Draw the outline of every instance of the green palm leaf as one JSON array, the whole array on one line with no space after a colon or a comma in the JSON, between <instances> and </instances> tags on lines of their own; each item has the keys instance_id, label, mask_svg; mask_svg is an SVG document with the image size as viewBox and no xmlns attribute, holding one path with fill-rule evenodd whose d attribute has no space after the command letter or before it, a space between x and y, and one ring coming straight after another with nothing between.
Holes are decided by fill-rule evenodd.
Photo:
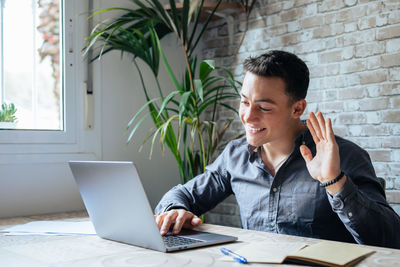
<instances>
[{"instance_id":1,"label":"green palm leaf","mask_svg":"<svg viewBox=\"0 0 400 267\"><path fill-rule=\"evenodd\" d=\"M211 159L216 146L229 125L218 131L218 125L214 120L217 106L233 110L225 101L238 98L238 88L240 84L226 68L216 66L213 60L205 60L199 64L199 73L196 75L197 58L193 53L221 1L217 0L215 8L210 12L204 23L199 20L203 6L205 0L183 0L181 10L173 0L169 0L170 9L164 8L160 0L130 0L136 5L134 9L124 8L110 8L93 13L91 17L116 11L122 14L110 20L106 20L96 25L86 41L86 46L83 50L85 54L90 48L94 51L92 61L98 59L103 55L112 51L116 50L121 52L121 57L128 54L133 56L133 62L139 74L140 82L146 98L146 102L132 117L127 125L127 131L131 130L127 142L131 141L146 119L150 117L154 125L147 133L139 149L141 151L145 143L151 140L149 155L150 159L158 136L162 154L165 150L165 145L169 148L177 163L182 183L192 178L204 169ZM167 59L161 45L161 39L169 33L174 33L178 39L183 51L183 57L186 63L186 68L182 75L178 74L182 78L179 84L177 77ZM137 63L139 57L152 71L155 78L159 96L152 99L141 71ZM159 73L160 61L165 68L175 90L164 97L162 87L158 79ZM212 106L212 120L204 121L204 113ZM214 75L215 70L220 71L224 75ZM148 112L144 113L147 108Z\"/></svg>"}]
</instances>

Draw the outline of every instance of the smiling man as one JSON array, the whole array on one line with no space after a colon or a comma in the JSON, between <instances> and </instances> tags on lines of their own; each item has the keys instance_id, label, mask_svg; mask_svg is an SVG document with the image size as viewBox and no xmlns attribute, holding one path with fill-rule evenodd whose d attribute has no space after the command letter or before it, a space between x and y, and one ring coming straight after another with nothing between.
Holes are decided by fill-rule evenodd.
<instances>
[{"instance_id":1,"label":"smiling man","mask_svg":"<svg viewBox=\"0 0 400 267\"><path fill-rule=\"evenodd\" d=\"M201 174L185 184L176 186L164 195L156 209L156 221L163 236L172 227L174 233L178 233L183 226L189 228L202 224L198 216L213 208L231 194L235 194L240 210L241 219L243 228L248 229L381 246L400 248L400 218L386 202L384 190L379 183L367 152L355 144L334 135L330 118L325 120L321 113L310 113L306 124L299 119L306 107L305 99L309 82L309 72L305 63L295 55L284 51L271 51L257 57L245 59L244 65L246 72L242 87L239 114L246 132L246 137L230 142L215 162L208 166L205 173Z\"/></svg>"}]
</instances>

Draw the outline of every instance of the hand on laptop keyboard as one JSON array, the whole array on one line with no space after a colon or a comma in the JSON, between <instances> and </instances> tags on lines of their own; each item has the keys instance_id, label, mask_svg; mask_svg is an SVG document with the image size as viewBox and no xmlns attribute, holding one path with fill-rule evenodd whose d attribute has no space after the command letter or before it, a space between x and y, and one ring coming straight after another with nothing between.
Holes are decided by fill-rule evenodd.
<instances>
[{"instance_id":1,"label":"hand on laptop keyboard","mask_svg":"<svg viewBox=\"0 0 400 267\"><path fill-rule=\"evenodd\" d=\"M201 219L192 213L183 209L173 209L163 213L159 215L154 215L157 224L161 235L164 236L167 234L173 224L172 234L177 234L181 231L182 227L191 229L192 228L198 226L202 223Z\"/></svg>"}]
</instances>

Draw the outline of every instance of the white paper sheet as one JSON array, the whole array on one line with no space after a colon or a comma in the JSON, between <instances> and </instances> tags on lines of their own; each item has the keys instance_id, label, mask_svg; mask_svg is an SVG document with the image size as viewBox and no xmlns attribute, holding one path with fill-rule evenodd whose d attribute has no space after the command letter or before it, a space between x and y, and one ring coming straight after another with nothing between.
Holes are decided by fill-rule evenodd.
<instances>
[{"instance_id":1,"label":"white paper sheet","mask_svg":"<svg viewBox=\"0 0 400 267\"><path fill-rule=\"evenodd\" d=\"M92 222L90 221L71 222L67 221L36 221L14 226L0 231L5 233L5 235L96 235Z\"/></svg>"}]
</instances>

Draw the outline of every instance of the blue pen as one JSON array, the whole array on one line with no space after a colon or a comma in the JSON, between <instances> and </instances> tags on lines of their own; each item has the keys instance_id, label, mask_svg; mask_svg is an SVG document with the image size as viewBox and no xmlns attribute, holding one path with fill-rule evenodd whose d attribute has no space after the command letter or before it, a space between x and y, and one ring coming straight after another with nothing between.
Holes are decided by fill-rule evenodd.
<instances>
[{"instance_id":1,"label":"blue pen","mask_svg":"<svg viewBox=\"0 0 400 267\"><path fill-rule=\"evenodd\" d=\"M233 259L240 263L244 264L248 262L247 261L246 258L235 253L230 250L225 248L222 248L220 249L223 254L233 257Z\"/></svg>"}]
</instances>

